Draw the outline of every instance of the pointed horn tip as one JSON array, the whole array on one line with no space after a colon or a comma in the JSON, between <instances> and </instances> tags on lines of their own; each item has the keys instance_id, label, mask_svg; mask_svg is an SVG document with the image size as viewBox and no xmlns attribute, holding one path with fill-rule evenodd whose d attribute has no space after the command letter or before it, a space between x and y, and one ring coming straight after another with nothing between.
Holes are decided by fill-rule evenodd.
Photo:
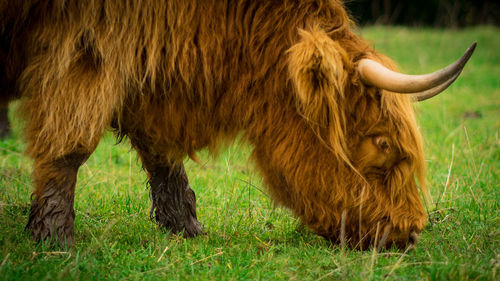
<instances>
[{"instance_id":1,"label":"pointed horn tip","mask_svg":"<svg viewBox=\"0 0 500 281\"><path fill-rule=\"evenodd\" d=\"M450 78L461 72L471 57L477 45L477 42L473 42L472 44L458 60L444 68L433 73L421 75L407 75L395 72L389 69L380 63L371 59L361 59L358 65L358 69L362 80L365 84L388 90L388 91L411 94L416 94L422 92L426 92L432 88L436 88L450 80Z\"/></svg>"},{"instance_id":2,"label":"pointed horn tip","mask_svg":"<svg viewBox=\"0 0 500 281\"><path fill-rule=\"evenodd\" d=\"M415 101L420 102L431 98L437 95L447 89L460 75L463 69L468 61L471 57L477 45L477 41L476 41L468 48L462 57L462 61L460 69L455 75L446 82L429 90L411 94L413 97Z\"/></svg>"},{"instance_id":3,"label":"pointed horn tip","mask_svg":"<svg viewBox=\"0 0 500 281\"><path fill-rule=\"evenodd\" d=\"M469 58L472 55L475 50L477 46L477 41L476 41L466 50L466 54L468 55Z\"/></svg>"},{"instance_id":4,"label":"pointed horn tip","mask_svg":"<svg viewBox=\"0 0 500 281\"><path fill-rule=\"evenodd\" d=\"M462 65L465 66L465 65L471 57L475 50L477 46L477 42L475 42L467 49L462 57Z\"/></svg>"}]
</instances>

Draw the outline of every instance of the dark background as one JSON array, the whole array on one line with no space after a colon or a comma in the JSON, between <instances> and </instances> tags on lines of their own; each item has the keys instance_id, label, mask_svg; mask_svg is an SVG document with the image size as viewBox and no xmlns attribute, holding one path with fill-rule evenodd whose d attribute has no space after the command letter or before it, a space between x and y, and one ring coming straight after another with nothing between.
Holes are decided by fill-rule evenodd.
<instances>
[{"instance_id":1,"label":"dark background","mask_svg":"<svg viewBox=\"0 0 500 281\"><path fill-rule=\"evenodd\" d=\"M392 0L347 0L345 3L356 23L361 25L374 24L421 26L456 28L477 25L483 25L487 24L499 26L500 24L499 0L494 1L490 0L405 0L400 1Z\"/></svg>"}]
</instances>

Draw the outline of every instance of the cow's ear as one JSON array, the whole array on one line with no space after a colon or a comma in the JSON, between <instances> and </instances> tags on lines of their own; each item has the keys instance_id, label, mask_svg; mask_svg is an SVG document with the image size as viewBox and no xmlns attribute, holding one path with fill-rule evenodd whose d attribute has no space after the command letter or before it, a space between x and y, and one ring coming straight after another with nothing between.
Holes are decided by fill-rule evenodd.
<instances>
[{"instance_id":1,"label":"cow's ear","mask_svg":"<svg viewBox=\"0 0 500 281\"><path fill-rule=\"evenodd\" d=\"M297 98L297 110L307 119L311 122L315 123L322 127L329 127L333 125L331 122L337 123L342 122L343 116L335 116L343 113L342 106L344 95L344 90L348 77L346 68L346 64L349 64L347 55L344 49L336 42L331 39L324 31L319 28L312 28L309 30L299 30L300 40L288 50L289 75L294 85Z\"/></svg>"}]
</instances>

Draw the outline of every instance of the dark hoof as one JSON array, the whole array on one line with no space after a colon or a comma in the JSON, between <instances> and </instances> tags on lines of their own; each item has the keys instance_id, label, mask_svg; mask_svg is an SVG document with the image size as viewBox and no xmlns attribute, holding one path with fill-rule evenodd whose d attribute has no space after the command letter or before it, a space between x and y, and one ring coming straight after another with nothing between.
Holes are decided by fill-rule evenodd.
<instances>
[{"instance_id":1,"label":"dark hoof","mask_svg":"<svg viewBox=\"0 0 500 281\"><path fill-rule=\"evenodd\" d=\"M182 233L183 237L186 238L194 237L198 235L204 234L203 228L197 219L195 211L195 204L193 200L185 200L185 209L179 208L175 209L169 208L156 208L152 214L152 219L155 220L159 227L172 234L178 234ZM187 191L188 194L192 193L194 197L194 193L190 188ZM187 198L192 196L187 196Z\"/></svg>"},{"instance_id":2,"label":"dark hoof","mask_svg":"<svg viewBox=\"0 0 500 281\"><path fill-rule=\"evenodd\" d=\"M205 234L201 225L197 220L193 218L188 221L174 223L170 222L162 223L156 217L156 221L160 228L168 232L172 235L182 234L183 238L189 238Z\"/></svg>"},{"instance_id":3,"label":"dark hoof","mask_svg":"<svg viewBox=\"0 0 500 281\"><path fill-rule=\"evenodd\" d=\"M191 218L187 220L183 221L176 221L175 225L172 221L170 221L165 223L158 220L158 218L155 218L157 223L159 227L165 231L170 233L172 235L182 234L183 238L189 238L205 234L201 225L196 218Z\"/></svg>"},{"instance_id":4,"label":"dark hoof","mask_svg":"<svg viewBox=\"0 0 500 281\"><path fill-rule=\"evenodd\" d=\"M192 219L188 224L189 225L184 225L184 227L182 231L179 232L182 232L184 238L191 238L200 235L204 235L205 233L201 225L196 219Z\"/></svg>"},{"instance_id":5,"label":"dark hoof","mask_svg":"<svg viewBox=\"0 0 500 281\"><path fill-rule=\"evenodd\" d=\"M62 194L54 189L50 189L39 199L33 199L28 222L25 229L31 232L34 240L40 242L45 241L57 243L61 248L72 247L74 241L73 238L73 229L75 213L74 213L72 201L68 202L67 198L61 199Z\"/></svg>"}]
</instances>

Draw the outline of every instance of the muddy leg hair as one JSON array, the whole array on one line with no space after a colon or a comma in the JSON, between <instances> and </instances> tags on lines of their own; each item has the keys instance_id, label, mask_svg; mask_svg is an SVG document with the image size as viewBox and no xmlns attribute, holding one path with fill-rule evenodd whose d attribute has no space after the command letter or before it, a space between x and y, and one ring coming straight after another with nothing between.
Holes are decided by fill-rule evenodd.
<instances>
[{"instance_id":1,"label":"muddy leg hair","mask_svg":"<svg viewBox=\"0 0 500 281\"><path fill-rule=\"evenodd\" d=\"M132 144L138 152L144 167L149 176L150 194L152 202L152 206L150 212L151 220L155 220L159 227L174 234L183 233L183 237L192 237L203 233L202 227L197 219L196 210L196 199L194 191L190 187L183 164L173 164L169 161L164 161L165 157L162 157L149 152L150 145L143 145L139 142L135 141L131 138Z\"/></svg>"},{"instance_id":2,"label":"muddy leg hair","mask_svg":"<svg viewBox=\"0 0 500 281\"><path fill-rule=\"evenodd\" d=\"M91 153L79 153L75 152L53 160L35 159L34 178L35 190L32 195L32 203L28 222L26 229L31 230L34 240L41 241L51 237L55 239L62 248L66 245L71 246L73 243L73 227L75 214L73 206L74 200L74 194L78 168L86 161Z\"/></svg>"},{"instance_id":3,"label":"muddy leg hair","mask_svg":"<svg viewBox=\"0 0 500 281\"><path fill-rule=\"evenodd\" d=\"M192 237L203 232L200 224L197 219L196 210L196 201L195 194L189 185L186 173L182 164L174 166L157 166L150 173L149 183L151 188L150 193L152 201L152 207L150 213L151 219L154 219L160 227L170 231L175 234L183 232L184 237Z\"/></svg>"}]
</instances>

